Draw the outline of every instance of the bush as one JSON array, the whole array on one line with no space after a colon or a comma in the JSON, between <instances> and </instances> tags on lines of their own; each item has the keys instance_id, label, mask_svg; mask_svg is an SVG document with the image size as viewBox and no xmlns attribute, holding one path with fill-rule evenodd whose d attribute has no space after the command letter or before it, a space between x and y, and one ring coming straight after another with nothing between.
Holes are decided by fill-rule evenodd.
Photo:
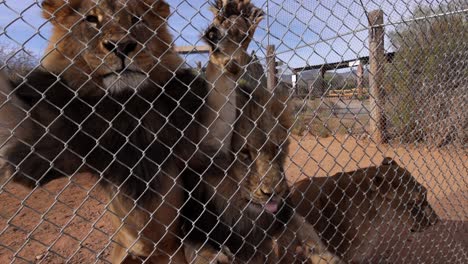
<instances>
[{"instance_id":1,"label":"bush","mask_svg":"<svg viewBox=\"0 0 468 264\"><path fill-rule=\"evenodd\" d=\"M25 77L31 70L39 65L39 59L30 51L20 48L21 49L16 49L6 44L0 43L0 71L4 74L10 79L15 79Z\"/></svg>"},{"instance_id":2,"label":"bush","mask_svg":"<svg viewBox=\"0 0 468 264\"><path fill-rule=\"evenodd\" d=\"M466 80L468 73L467 35L466 30L468 24L466 19L463 15L448 14L440 16L415 20L399 27L390 34L390 39L397 51L392 64L387 65L386 71L387 75L386 84L387 102L386 111L392 134L407 142L422 141L439 146L455 142L465 145L468 139L467 133L468 115L466 104L468 97L468 84ZM454 5L448 5L435 10L428 8L418 7L413 13L415 18L425 17L438 13L450 12L461 8Z\"/></svg>"}]
</instances>

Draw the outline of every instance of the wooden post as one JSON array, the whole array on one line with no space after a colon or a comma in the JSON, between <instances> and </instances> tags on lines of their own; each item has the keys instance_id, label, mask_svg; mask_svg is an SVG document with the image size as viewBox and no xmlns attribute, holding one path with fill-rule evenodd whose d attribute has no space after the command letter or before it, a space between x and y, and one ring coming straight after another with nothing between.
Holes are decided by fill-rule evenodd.
<instances>
[{"instance_id":1,"label":"wooden post","mask_svg":"<svg viewBox=\"0 0 468 264\"><path fill-rule=\"evenodd\" d=\"M363 76L364 74L363 65L362 61L359 61L359 63L357 66L357 95L360 100L363 98Z\"/></svg>"},{"instance_id":2,"label":"wooden post","mask_svg":"<svg viewBox=\"0 0 468 264\"><path fill-rule=\"evenodd\" d=\"M385 60L384 47L383 10L376 10L369 13L369 59L370 65L369 80L370 106L371 110L370 117L370 133L375 143L385 143L387 140L385 131L386 127L385 115L384 114L385 96L383 86Z\"/></svg>"},{"instance_id":3,"label":"wooden post","mask_svg":"<svg viewBox=\"0 0 468 264\"><path fill-rule=\"evenodd\" d=\"M275 46L273 45L268 45L267 48L267 73L268 71L267 80L267 86L268 90L273 91L277 84L276 75L276 69L275 50Z\"/></svg>"},{"instance_id":4,"label":"wooden post","mask_svg":"<svg viewBox=\"0 0 468 264\"><path fill-rule=\"evenodd\" d=\"M321 97L325 96L327 94L329 86L328 83L326 83L325 79L325 75L327 71L327 69L326 65L323 65L320 69L320 76L318 79L318 84L315 88L317 89L316 93L316 97L320 98Z\"/></svg>"},{"instance_id":5,"label":"wooden post","mask_svg":"<svg viewBox=\"0 0 468 264\"><path fill-rule=\"evenodd\" d=\"M325 78L325 74L327 71L325 67L325 65L323 65L320 69L320 76L324 79Z\"/></svg>"}]
</instances>

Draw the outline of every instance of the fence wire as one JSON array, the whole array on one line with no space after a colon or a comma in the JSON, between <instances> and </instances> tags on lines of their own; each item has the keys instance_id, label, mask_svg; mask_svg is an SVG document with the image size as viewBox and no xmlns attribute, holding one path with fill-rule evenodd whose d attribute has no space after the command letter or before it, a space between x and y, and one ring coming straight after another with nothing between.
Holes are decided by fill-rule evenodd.
<instances>
[{"instance_id":1,"label":"fence wire","mask_svg":"<svg viewBox=\"0 0 468 264\"><path fill-rule=\"evenodd\" d=\"M468 173L468 81L468 3L456 0L421 1L343 0L336 1L222 0L208 1L117 0L0 0L0 263L424 263L467 263Z\"/></svg>"}]
</instances>

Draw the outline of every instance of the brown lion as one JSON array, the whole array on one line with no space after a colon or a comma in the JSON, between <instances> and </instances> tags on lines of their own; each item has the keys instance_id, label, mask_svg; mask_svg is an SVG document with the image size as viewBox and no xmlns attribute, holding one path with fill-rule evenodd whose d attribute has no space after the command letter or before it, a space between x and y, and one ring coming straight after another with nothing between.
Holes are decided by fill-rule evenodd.
<instances>
[{"instance_id":1,"label":"brown lion","mask_svg":"<svg viewBox=\"0 0 468 264\"><path fill-rule=\"evenodd\" d=\"M287 97L269 92L263 85L242 81L230 87L236 96L231 102L235 102L237 111L230 147L235 157L234 161L224 160L216 160L207 171L195 171L195 175L184 177L188 190L187 197L189 201L184 208L185 228L188 235L185 246L188 261L199 263L273 263L301 262L305 259L296 255L296 248L302 245L302 234L306 233L315 238L317 253L323 254L324 258L334 258L325 249L312 227L301 217L295 214L288 205L286 198L289 192L283 169L283 165L287 156L288 138L293 116ZM213 8L215 19L204 36L212 47L210 63L213 69L228 78L240 71L243 77L251 59L245 51L238 51L246 48L251 35L258 23L261 12L248 1L219 1L215 2ZM274 239L279 239L283 248L275 250Z\"/></svg>"},{"instance_id":2,"label":"brown lion","mask_svg":"<svg viewBox=\"0 0 468 264\"><path fill-rule=\"evenodd\" d=\"M204 129L197 124L204 124L205 109L204 100L208 93L208 84L188 70L179 68L183 62L171 46L172 38L168 32L167 19L170 11L167 3L161 0L43 0L43 16L53 24L52 36L42 62L42 68L34 71L21 83L2 84L1 92L2 107L0 111L2 154L5 160L3 182L13 181L33 188L47 183L54 179L73 175L79 172L89 172L96 176L110 198L109 209L116 232L112 239L111 259L113 263L132 262L135 257L157 263L185 263L185 256L182 247L179 211L184 201L182 184L180 176L197 151Z\"/></svg>"},{"instance_id":3,"label":"brown lion","mask_svg":"<svg viewBox=\"0 0 468 264\"><path fill-rule=\"evenodd\" d=\"M224 160L218 161L198 180L194 176L184 178L188 180L185 186L189 187L189 202L182 213L188 218L189 232L189 240L194 240L202 245L208 243L219 250L221 245L225 245L241 262L264 263L268 257L273 257L272 236L281 232L284 223L288 223L292 215L290 208L284 203L284 198L288 191L282 167L286 154L284 150L287 146L287 131L289 124L279 120L284 110L284 105L264 89L266 94L262 94L259 89L252 90L247 87L238 87L239 91L237 99L239 109L239 118L234 128L232 143L232 149L236 156L235 162L226 164Z\"/></svg>"},{"instance_id":4,"label":"brown lion","mask_svg":"<svg viewBox=\"0 0 468 264\"><path fill-rule=\"evenodd\" d=\"M63 79L67 80L70 88L76 90L81 94L91 94L102 93L106 91L117 92L129 87L133 88L142 87L147 83L154 85L164 85L184 62L174 50L172 46L173 41L167 26L167 19L170 14L170 9L167 3L161 0L103 0L99 1L87 0L44 0L42 4L43 10L43 16L51 22L53 26L52 34L41 65L50 72L59 74Z\"/></svg>"},{"instance_id":5,"label":"brown lion","mask_svg":"<svg viewBox=\"0 0 468 264\"><path fill-rule=\"evenodd\" d=\"M422 231L438 222L438 217L426 199L427 191L424 186L418 183L410 173L390 158L385 158L380 166L364 168L354 171L336 174L330 177L318 177L296 183L291 199L298 213L302 215L314 226L329 250L333 252L347 262L354 263L365 263L378 254L374 251L384 238L385 232L393 232L397 228L418 232Z\"/></svg>"},{"instance_id":6,"label":"brown lion","mask_svg":"<svg viewBox=\"0 0 468 264\"><path fill-rule=\"evenodd\" d=\"M302 252L303 242L307 240L314 249L311 253L311 263L340 263L339 258L328 252L313 228L304 218L294 213L288 200L289 190L283 169L283 165L287 156L288 132L292 122L292 113L285 98L275 95L264 89L239 85L237 96L239 116L234 128L232 148L236 156L233 164L226 164L224 160L214 164L197 182L194 176L184 178L188 180L184 185L189 188L189 201L184 208L183 214L186 219L187 228L186 254L190 261L197 263L253 263L308 263L306 251Z\"/></svg>"},{"instance_id":7,"label":"brown lion","mask_svg":"<svg viewBox=\"0 0 468 264\"><path fill-rule=\"evenodd\" d=\"M264 14L262 10L257 8L250 3L250 0L233 0L226 1L216 0L211 6L211 10L214 14L214 19L203 36L204 41L208 43L211 49L209 61L206 70L206 78L209 85L209 95L207 99L207 106L211 110L206 118L209 125L209 132L204 141L206 145L220 149L224 152L229 152L231 148L232 130L232 125L236 122L237 110L236 100L237 94L236 88L240 79L245 77L250 59L247 53L247 49ZM239 12L243 12L241 17ZM224 12L225 8L229 9Z\"/></svg>"}]
</instances>

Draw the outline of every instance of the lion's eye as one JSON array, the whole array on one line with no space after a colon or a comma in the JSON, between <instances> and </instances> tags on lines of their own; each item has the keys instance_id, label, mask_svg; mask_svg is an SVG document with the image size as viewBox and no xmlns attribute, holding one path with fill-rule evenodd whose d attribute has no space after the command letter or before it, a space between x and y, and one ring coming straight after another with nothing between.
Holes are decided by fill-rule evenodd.
<instances>
[{"instance_id":1,"label":"lion's eye","mask_svg":"<svg viewBox=\"0 0 468 264\"><path fill-rule=\"evenodd\" d=\"M279 154L283 151L283 147L280 143L279 145L276 145L276 153Z\"/></svg>"},{"instance_id":2,"label":"lion's eye","mask_svg":"<svg viewBox=\"0 0 468 264\"><path fill-rule=\"evenodd\" d=\"M131 18L131 21L132 25L136 25L138 23L142 21L142 19L138 16L133 15Z\"/></svg>"},{"instance_id":3,"label":"lion's eye","mask_svg":"<svg viewBox=\"0 0 468 264\"><path fill-rule=\"evenodd\" d=\"M244 149L239 152L239 157L240 159L245 161L250 159L251 158L250 156L250 152L246 149Z\"/></svg>"},{"instance_id":4,"label":"lion's eye","mask_svg":"<svg viewBox=\"0 0 468 264\"><path fill-rule=\"evenodd\" d=\"M99 21L98 17L93 15L90 15L86 16L86 21L93 24L97 24Z\"/></svg>"}]
</instances>

